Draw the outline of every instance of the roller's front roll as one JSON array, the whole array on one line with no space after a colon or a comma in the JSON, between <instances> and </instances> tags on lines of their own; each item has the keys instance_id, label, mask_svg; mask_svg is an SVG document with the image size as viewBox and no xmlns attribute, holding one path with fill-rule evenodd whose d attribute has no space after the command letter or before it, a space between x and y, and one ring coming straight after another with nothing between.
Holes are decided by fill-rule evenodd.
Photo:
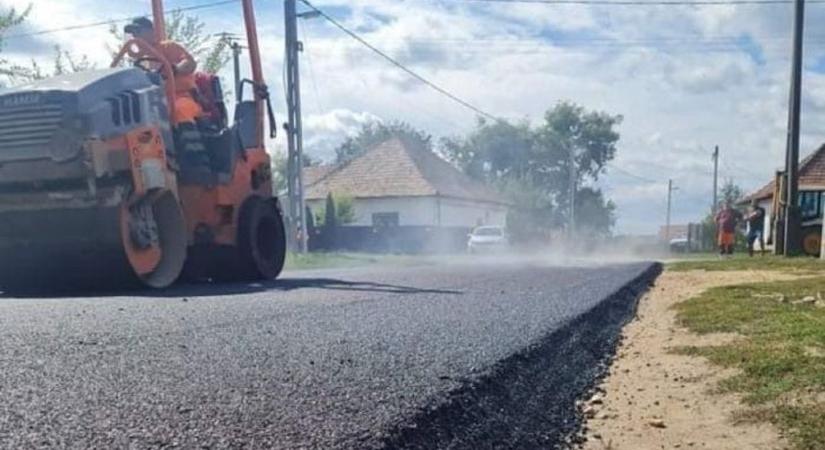
<instances>
[{"instance_id":1,"label":"roller's front roll","mask_svg":"<svg viewBox=\"0 0 825 450\"><path fill-rule=\"evenodd\" d=\"M184 218L176 197L169 191L162 191L136 201L124 201L118 205L72 208L18 210L0 213L0 290L31 288L42 289L59 288L92 288L115 289L143 285L156 288L169 286L177 280L185 261L187 241Z\"/></svg>"}]
</instances>

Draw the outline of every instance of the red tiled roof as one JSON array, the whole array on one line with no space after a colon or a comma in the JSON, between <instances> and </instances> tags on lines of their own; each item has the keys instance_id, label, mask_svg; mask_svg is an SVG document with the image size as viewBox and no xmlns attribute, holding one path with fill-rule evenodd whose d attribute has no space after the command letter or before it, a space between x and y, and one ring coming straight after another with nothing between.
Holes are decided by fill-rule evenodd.
<instances>
[{"instance_id":1,"label":"red tiled roof","mask_svg":"<svg viewBox=\"0 0 825 450\"><path fill-rule=\"evenodd\" d=\"M799 184L800 190L804 190L825 189L825 144L800 162L799 173ZM760 189L745 197L742 201L759 200L772 198L775 184L773 180Z\"/></svg>"},{"instance_id":2,"label":"red tiled roof","mask_svg":"<svg viewBox=\"0 0 825 450\"><path fill-rule=\"evenodd\" d=\"M324 175L310 183L309 179L318 174L305 172L306 199L324 199L331 191L334 195L344 195L357 198L439 196L504 204L508 203L503 197L483 184L471 179L444 160L429 150L406 144L399 139L391 139L371 149L350 161L327 171Z\"/></svg>"},{"instance_id":3,"label":"red tiled roof","mask_svg":"<svg viewBox=\"0 0 825 450\"><path fill-rule=\"evenodd\" d=\"M337 167L334 165L321 165L315 166L305 167L303 171L303 183L306 187L316 183Z\"/></svg>"}]
</instances>

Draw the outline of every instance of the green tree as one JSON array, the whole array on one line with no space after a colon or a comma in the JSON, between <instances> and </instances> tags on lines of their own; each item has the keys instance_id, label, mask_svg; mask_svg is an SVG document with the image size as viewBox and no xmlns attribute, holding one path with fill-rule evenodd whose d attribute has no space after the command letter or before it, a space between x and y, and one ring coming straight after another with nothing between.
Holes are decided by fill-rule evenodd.
<instances>
[{"instance_id":1,"label":"green tree","mask_svg":"<svg viewBox=\"0 0 825 450\"><path fill-rule=\"evenodd\" d=\"M347 196L335 196L330 192L326 199L325 206L316 212L315 217L315 223L319 226L327 226L330 220L336 226L346 225L355 222L355 211L354 198Z\"/></svg>"},{"instance_id":2,"label":"green tree","mask_svg":"<svg viewBox=\"0 0 825 450\"><path fill-rule=\"evenodd\" d=\"M441 150L449 160L471 177L493 183L505 179L522 179L528 175L531 156L535 143L535 136L527 121L515 124L503 121L489 122L481 117L477 124L476 130L464 139L441 139Z\"/></svg>"},{"instance_id":3,"label":"green tree","mask_svg":"<svg viewBox=\"0 0 825 450\"><path fill-rule=\"evenodd\" d=\"M78 58L73 56L71 53L65 50L59 45L54 45L54 58L51 64L51 68L47 70L34 60L31 63L30 67L23 68L20 73L19 78L31 81L72 73L93 69L95 65L89 61L88 57L84 55Z\"/></svg>"},{"instance_id":4,"label":"green tree","mask_svg":"<svg viewBox=\"0 0 825 450\"><path fill-rule=\"evenodd\" d=\"M593 233L606 234L615 222L615 205L604 197L603 193L591 187L603 172L607 163L615 157L619 135L617 129L623 117L589 110L564 101L548 111L539 125L533 128L526 122L512 124L504 121L491 122L479 120L476 129L466 137L441 140L441 149L446 158L473 178L493 184L508 195L515 206L511 223L518 223L518 228L528 229L560 227L565 223L569 209L569 185L571 171L575 168L577 176L577 205L580 209L577 213L578 222Z\"/></svg>"},{"instance_id":5,"label":"green tree","mask_svg":"<svg viewBox=\"0 0 825 450\"><path fill-rule=\"evenodd\" d=\"M612 201L605 198L601 190L589 187L581 188L577 193L575 214L579 233L587 235L608 235L617 221L615 213L616 207Z\"/></svg>"},{"instance_id":6,"label":"green tree","mask_svg":"<svg viewBox=\"0 0 825 450\"><path fill-rule=\"evenodd\" d=\"M726 180L720 190L718 198L719 203L717 208L722 206L727 203L731 204L735 209L738 202L744 197L744 193L743 189L731 180Z\"/></svg>"},{"instance_id":7,"label":"green tree","mask_svg":"<svg viewBox=\"0 0 825 450\"><path fill-rule=\"evenodd\" d=\"M429 150L433 149L432 139L431 135L404 122L398 121L393 121L388 123L374 122L364 124L358 134L345 140L335 151L336 155L336 163L344 163L362 154L371 148L392 138L398 138L402 140Z\"/></svg>"},{"instance_id":8,"label":"green tree","mask_svg":"<svg viewBox=\"0 0 825 450\"><path fill-rule=\"evenodd\" d=\"M338 196L335 198L336 210L336 221L338 225L346 225L355 222L355 211L354 198L347 196Z\"/></svg>"},{"instance_id":9,"label":"green tree","mask_svg":"<svg viewBox=\"0 0 825 450\"><path fill-rule=\"evenodd\" d=\"M31 10L30 6L21 12L14 8L4 8L0 9L0 53L5 45L5 37L9 31L24 23ZM2 77L2 85L12 83L26 76L26 68L13 63L4 58L0 57L0 77Z\"/></svg>"},{"instance_id":10,"label":"green tree","mask_svg":"<svg viewBox=\"0 0 825 450\"><path fill-rule=\"evenodd\" d=\"M325 204L323 226L328 229L334 229L337 225L337 218L336 214L335 203L332 193L331 192L327 195Z\"/></svg>"},{"instance_id":11,"label":"green tree","mask_svg":"<svg viewBox=\"0 0 825 450\"><path fill-rule=\"evenodd\" d=\"M536 172L534 178L536 182L552 185L556 191L556 203L566 209L569 209L569 184L571 170L575 169L577 176L576 182L579 187L586 181L595 181L604 170L607 163L615 157L616 149L620 136L615 128L622 123L623 117L595 111L588 112L583 107L567 102L561 102L545 114L544 123L537 132L536 160L535 164L545 169ZM572 158L574 165L570 164Z\"/></svg>"},{"instance_id":12,"label":"green tree","mask_svg":"<svg viewBox=\"0 0 825 450\"><path fill-rule=\"evenodd\" d=\"M286 191L287 187L287 176L288 164L287 155L281 151L272 155L272 180L274 192L279 193ZM303 163L304 167L312 167L320 165L320 161L307 154L303 154Z\"/></svg>"}]
</instances>

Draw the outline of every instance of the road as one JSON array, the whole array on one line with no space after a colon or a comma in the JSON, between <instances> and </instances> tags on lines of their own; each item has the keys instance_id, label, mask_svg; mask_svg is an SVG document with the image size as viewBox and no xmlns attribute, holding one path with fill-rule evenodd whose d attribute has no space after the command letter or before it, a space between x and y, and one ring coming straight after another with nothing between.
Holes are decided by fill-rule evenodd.
<instances>
[{"instance_id":1,"label":"road","mask_svg":"<svg viewBox=\"0 0 825 450\"><path fill-rule=\"evenodd\" d=\"M532 265L437 265L426 267L310 271L287 273L282 280L270 284L181 286L169 291L71 298L0 298L0 448L64 447L69 448L369 448L496 447L496 441L510 447L529 447L540 441L552 446L574 423L572 406L575 395L595 376L600 358L633 307L629 296L601 325L596 315L562 333L565 325L602 304L625 285L650 270L651 264L557 268ZM575 334L589 326L601 335L591 342Z\"/></svg>"}]
</instances>

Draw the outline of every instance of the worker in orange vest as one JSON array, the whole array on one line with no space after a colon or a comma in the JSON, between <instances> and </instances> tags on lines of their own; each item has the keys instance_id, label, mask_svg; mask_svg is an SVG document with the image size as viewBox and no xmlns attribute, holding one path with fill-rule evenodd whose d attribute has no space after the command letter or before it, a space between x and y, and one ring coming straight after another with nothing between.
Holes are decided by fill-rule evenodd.
<instances>
[{"instance_id":1,"label":"worker in orange vest","mask_svg":"<svg viewBox=\"0 0 825 450\"><path fill-rule=\"evenodd\" d=\"M736 228L739 218L738 212L734 210L729 202L725 202L723 208L716 214L715 221L717 225L718 243L721 255L732 255L734 250Z\"/></svg>"},{"instance_id":2,"label":"worker in orange vest","mask_svg":"<svg viewBox=\"0 0 825 450\"><path fill-rule=\"evenodd\" d=\"M159 41L156 36L153 23L150 19L143 17L135 19L124 28L125 32L146 42L163 55L170 64L174 75L176 90L176 99L174 105L176 116L178 122L193 122L203 115L203 109L196 99L198 95L197 87L195 81L195 72L197 68L197 63L190 53L180 44L171 40ZM143 55L150 59L152 55Z\"/></svg>"}]
</instances>

